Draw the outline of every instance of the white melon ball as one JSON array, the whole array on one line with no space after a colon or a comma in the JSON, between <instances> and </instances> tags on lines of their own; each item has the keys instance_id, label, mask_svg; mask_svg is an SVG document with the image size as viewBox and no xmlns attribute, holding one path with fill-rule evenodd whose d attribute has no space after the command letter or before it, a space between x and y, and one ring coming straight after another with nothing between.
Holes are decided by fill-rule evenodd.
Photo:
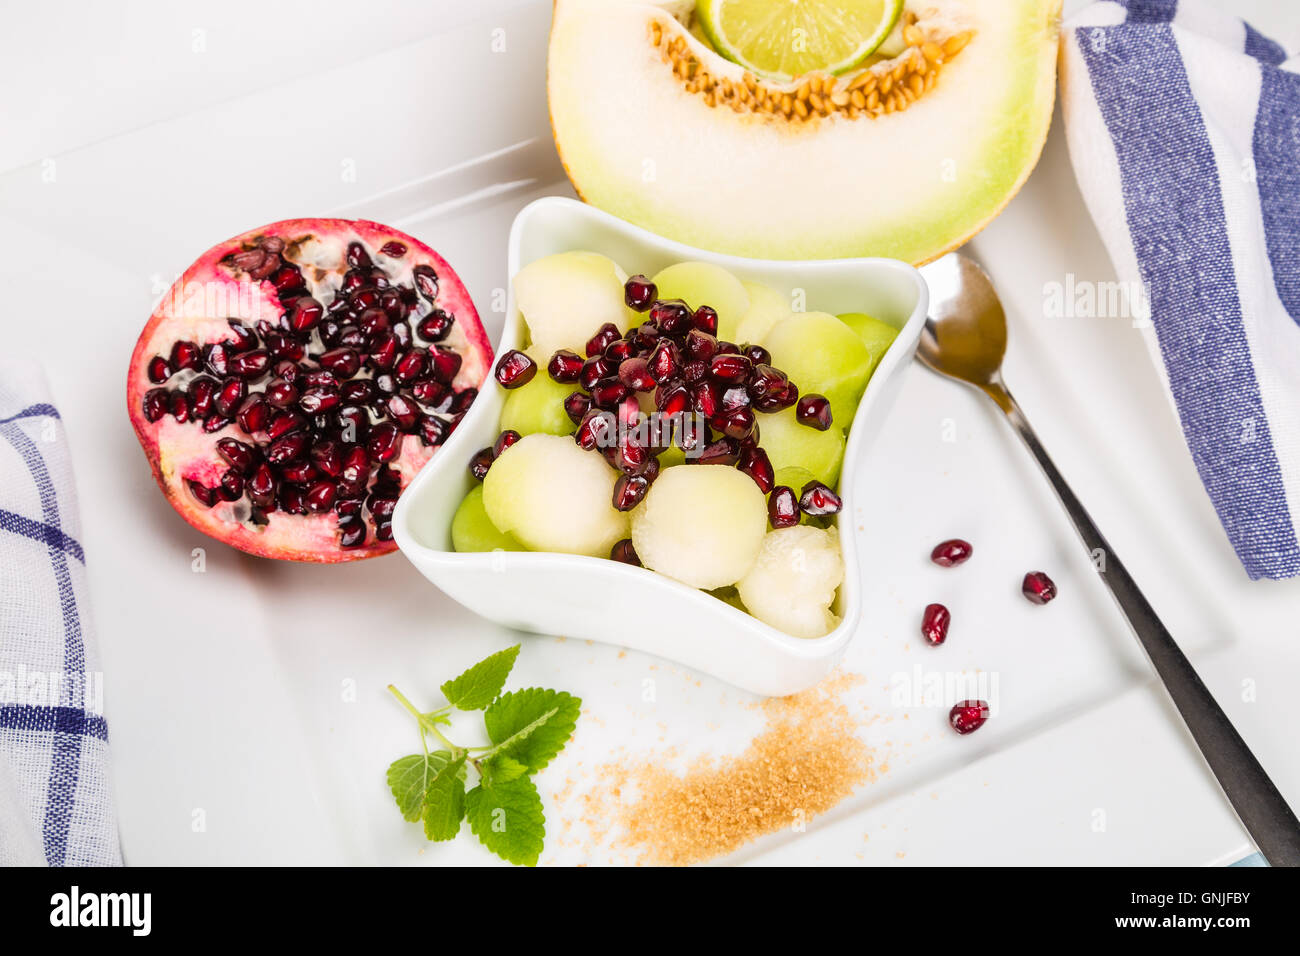
<instances>
[{"instance_id":1,"label":"white melon ball","mask_svg":"<svg viewBox=\"0 0 1300 956\"><path fill-rule=\"evenodd\" d=\"M844 576L844 568L837 530L800 525L767 532L754 567L738 582L738 593L747 610L756 618L779 630L796 637L813 638L824 636L837 626L840 619L830 609Z\"/></svg>"},{"instance_id":2,"label":"white melon ball","mask_svg":"<svg viewBox=\"0 0 1300 956\"><path fill-rule=\"evenodd\" d=\"M583 355L585 344L605 323L613 323L623 333L630 327L635 315L624 303L624 286L627 276L614 261L600 254L582 251L570 251L538 259L519 270L513 281L516 302L528 326L533 346L529 351L539 357L543 368L555 351L566 348Z\"/></svg>"},{"instance_id":3,"label":"white melon ball","mask_svg":"<svg viewBox=\"0 0 1300 956\"><path fill-rule=\"evenodd\" d=\"M736 469L721 465L691 465L678 465L664 470L651 486L643 502L632 512L631 537L636 551L644 566L696 588L711 589L734 584L749 572L756 559L768 524L765 498L752 478Z\"/></svg>"},{"instance_id":4,"label":"white melon ball","mask_svg":"<svg viewBox=\"0 0 1300 956\"><path fill-rule=\"evenodd\" d=\"M483 482L483 505L492 524L502 532L513 535L529 550L570 553L606 557L614 543L628 536L628 516L612 507L612 496L617 474L598 453L583 450L569 437L539 433L526 435L508 448L493 462Z\"/></svg>"},{"instance_id":5,"label":"white melon ball","mask_svg":"<svg viewBox=\"0 0 1300 956\"><path fill-rule=\"evenodd\" d=\"M750 308L741 318L735 330L733 341L737 344L760 344L776 324L794 314L791 308L790 297L765 284L745 280L743 284L750 297Z\"/></svg>"}]
</instances>

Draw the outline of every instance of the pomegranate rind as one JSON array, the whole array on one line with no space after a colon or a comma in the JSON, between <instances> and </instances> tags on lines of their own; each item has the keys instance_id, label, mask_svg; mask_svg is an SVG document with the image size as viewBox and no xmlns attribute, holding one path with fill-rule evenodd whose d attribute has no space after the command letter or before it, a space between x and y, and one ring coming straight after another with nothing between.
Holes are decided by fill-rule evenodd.
<instances>
[{"instance_id":1,"label":"pomegranate rind","mask_svg":"<svg viewBox=\"0 0 1300 956\"><path fill-rule=\"evenodd\" d=\"M254 280L221 261L263 238L275 236L285 240L284 259L299 265L310 284L314 265L322 277L343 274L343 257L350 242L361 241L398 283L411 283L411 269L422 262L432 267L439 278L435 306L455 316L452 333L442 344L459 351L464 361L452 384L455 389L482 388L492 363L492 348L469 293L448 262L426 244L398 230L372 221L323 218L284 220L247 231L212 247L187 268L158 303L137 341L130 361L126 393L129 418L159 487L178 514L199 531L247 553L262 557L313 563L339 563L370 558L397 550L394 541L378 541L370 528L366 545L349 550L339 547L337 518L331 513L308 516L271 512L267 524L254 529L236 518L239 503L221 502L208 509L196 502L185 484L191 479L213 487L227 467L216 452L216 442L227 435L248 442L248 435L235 424L209 434L192 422L181 425L169 415L150 423L143 412L144 394L157 386L148 379L147 364L156 355L168 355L175 340L193 341L201 346L231 338L229 318L254 323L261 318L276 319L284 311L271 280ZM389 465L399 475L402 490L438 449L424 446L417 435L405 435L400 453ZM399 259L377 257L376 252L393 239L404 244L408 251Z\"/></svg>"}]
</instances>

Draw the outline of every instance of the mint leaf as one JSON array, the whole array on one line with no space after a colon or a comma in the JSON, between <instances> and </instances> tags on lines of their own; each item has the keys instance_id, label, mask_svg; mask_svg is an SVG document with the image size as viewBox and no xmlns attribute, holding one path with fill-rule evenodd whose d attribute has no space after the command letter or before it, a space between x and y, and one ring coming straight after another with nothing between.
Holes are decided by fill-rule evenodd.
<instances>
[{"instance_id":1,"label":"mint leaf","mask_svg":"<svg viewBox=\"0 0 1300 956\"><path fill-rule=\"evenodd\" d=\"M450 704L461 710L479 710L488 706L499 695L510 672L520 649L520 644L493 654L471 667L458 677L443 684L441 690Z\"/></svg>"},{"instance_id":2,"label":"mint leaf","mask_svg":"<svg viewBox=\"0 0 1300 956\"><path fill-rule=\"evenodd\" d=\"M489 784L504 783L515 779L528 773L529 767L504 753L497 753L481 764L486 779Z\"/></svg>"},{"instance_id":3,"label":"mint leaf","mask_svg":"<svg viewBox=\"0 0 1300 956\"><path fill-rule=\"evenodd\" d=\"M566 693L542 688L528 688L523 690L503 694L488 707L484 714L486 729L493 744L505 744L500 751L526 766L530 773L544 768L563 748L574 730L581 706L581 700Z\"/></svg>"},{"instance_id":4,"label":"mint leaf","mask_svg":"<svg viewBox=\"0 0 1300 956\"><path fill-rule=\"evenodd\" d=\"M421 819L426 792L430 784L452 757L448 751L436 751L431 753L405 756L394 762L387 771L387 781L404 818L409 822L415 822Z\"/></svg>"},{"instance_id":5,"label":"mint leaf","mask_svg":"<svg viewBox=\"0 0 1300 956\"><path fill-rule=\"evenodd\" d=\"M541 798L529 777L521 777L512 781L491 784L483 783L468 792L465 799L468 821L472 831L488 849L509 862L529 866L536 865L544 844L545 822Z\"/></svg>"},{"instance_id":6,"label":"mint leaf","mask_svg":"<svg viewBox=\"0 0 1300 956\"><path fill-rule=\"evenodd\" d=\"M425 794L423 809L423 820L426 837L433 842L449 840L456 836L465 813L465 770L466 758L463 752L460 757L444 765L431 782Z\"/></svg>"}]
</instances>

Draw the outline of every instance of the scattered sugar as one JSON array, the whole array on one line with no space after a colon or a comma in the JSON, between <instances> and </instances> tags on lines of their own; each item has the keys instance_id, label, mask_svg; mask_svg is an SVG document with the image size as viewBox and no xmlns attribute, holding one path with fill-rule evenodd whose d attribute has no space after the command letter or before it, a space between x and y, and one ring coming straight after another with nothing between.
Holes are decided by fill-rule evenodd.
<instances>
[{"instance_id":1,"label":"scattered sugar","mask_svg":"<svg viewBox=\"0 0 1300 956\"><path fill-rule=\"evenodd\" d=\"M857 732L870 721L852 709L843 697L862 678L839 672L812 689L789 697L768 699L756 705L763 719L763 727L742 754L697 758L681 774L668 768L673 751L613 761L597 771L597 784L581 798L584 820L594 841L610 841L639 862L654 865L689 865L727 854L761 836L799 825L830 809L886 769Z\"/></svg>"}]
</instances>

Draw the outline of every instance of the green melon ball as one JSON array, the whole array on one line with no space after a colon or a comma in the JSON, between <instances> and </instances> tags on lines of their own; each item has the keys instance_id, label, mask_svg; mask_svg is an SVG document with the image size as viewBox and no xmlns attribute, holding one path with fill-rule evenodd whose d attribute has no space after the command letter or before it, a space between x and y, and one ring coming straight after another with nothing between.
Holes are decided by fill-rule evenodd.
<instances>
[{"instance_id":1,"label":"green melon ball","mask_svg":"<svg viewBox=\"0 0 1300 956\"><path fill-rule=\"evenodd\" d=\"M643 500L631 513L631 534L633 545L644 566L693 587L710 590L735 584L753 567L767 529L766 499L753 480L739 470L721 465L683 465L662 470Z\"/></svg>"},{"instance_id":2,"label":"green melon ball","mask_svg":"<svg viewBox=\"0 0 1300 956\"><path fill-rule=\"evenodd\" d=\"M501 532L491 521L487 514L483 501L484 494L482 485L475 485L462 501L453 518L451 529L453 549L458 552L482 552L499 550L512 551L527 550L513 535Z\"/></svg>"},{"instance_id":3,"label":"green melon ball","mask_svg":"<svg viewBox=\"0 0 1300 956\"><path fill-rule=\"evenodd\" d=\"M847 313L837 316L855 332L867 347L872 359L868 377L873 374L884 355L899 333L898 329L884 322L862 313Z\"/></svg>"},{"instance_id":4,"label":"green melon ball","mask_svg":"<svg viewBox=\"0 0 1300 956\"><path fill-rule=\"evenodd\" d=\"M718 337L730 341L741 318L750 308L749 294L739 279L722 267L702 262L683 262L669 266L653 277L659 299L682 299L694 310L706 304L718 313Z\"/></svg>"},{"instance_id":5,"label":"green melon ball","mask_svg":"<svg viewBox=\"0 0 1300 956\"><path fill-rule=\"evenodd\" d=\"M801 468L832 489L838 480L845 447L845 436L843 430L834 424L824 432L799 423L793 406L774 413L759 413L757 417L760 434L760 445L767 453L774 470L779 475L786 468ZM802 487L790 485L798 494Z\"/></svg>"},{"instance_id":6,"label":"green melon ball","mask_svg":"<svg viewBox=\"0 0 1300 956\"><path fill-rule=\"evenodd\" d=\"M566 348L583 355L585 343L604 323L613 323L623 333L630 327L636 314L625 306L623 286L627 276L614 261L597 253L573 251L540 258L520 269L513 281L516 303L527 324L536 355L544 356L547 361L556 350Z\"/></svg>"},{"instance_id":7,"label":"green melon ball","mask_svg":"<svg viewBox=\"0 0 1300 956\"><path fill-rule=\"evenodd\" d=\"M538 433L521 437L493 462L483 482L483 501L489 519L498 528L515 536L527 549L607 557L613 544L628 536L628 514L617 511L611 503L617 474L597 452L583 450L570 438Z\"/></svg>"},{"instance_id":8,"label":"green melon ball","mask_svg":"<svg viewBox=\"0 0 1300 956\"><path fill-rule=\"evenodd\" d=\"M501 412L500 427L502 431L513 430L522 435L541 433L556 435L571 435L575 428L564 407L564 400L579 387L575 384L556 383L545 370L551 355L541 357L530 350L530 354L540 367L530 382L508 392Z\"/></svg>"},{"instance_id":9,"label":"green melon ball","mask_svg":"<svg viewBox=\"0 0 1300 956\"><path fill-rule=\"evenodd\" d=\"M828 313L809 312L795 314L774 326L761 344L771 352L774 365L784 371L799 388L801 396L816 393L823 395L830 401L833 423L845 429L849 427L874 364L866 345L846 324Z\"/></svg>"},{"instance_id":10,"label":"green melon ball","mask_svg":"<svg viewBox=\"0 0 1300 956\"><path fill-rule=\"evenodd\" d=\"M734 337L728 340L738 344L760 344L776 324L793 314L789 297L766 285L751 281L742 281L744 286L750 297L750 307L739 322L734 332Z\"/></svg>"}]
</instances>

